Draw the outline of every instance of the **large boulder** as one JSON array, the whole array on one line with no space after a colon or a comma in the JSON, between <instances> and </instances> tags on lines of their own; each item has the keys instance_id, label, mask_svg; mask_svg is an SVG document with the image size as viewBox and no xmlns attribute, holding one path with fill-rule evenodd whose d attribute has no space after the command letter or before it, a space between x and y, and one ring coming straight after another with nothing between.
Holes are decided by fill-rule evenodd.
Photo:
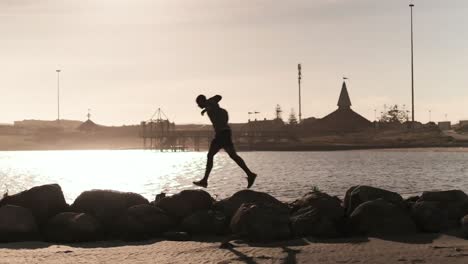
<instances>
[{"instance_id":1,"label":"large boulder","mask_svg":"<svg viewBox=\"0 0 468 264\"><path fill-rule=\"evenodd\" d=\"M57 214L66 210L68 206L65 200L61 187L57 184L50 184L48 185L38 186L11 196L5 196L0 202L0 206L7 205L5 204L15 205L30 209L39 225L45 224L49 218Z\"/></svg>"},{"instance_id":2,"label":"large boulder","mask_svg":"<svg viewBox=\"0 0 468 264\"><path fill-rule=\"evenodd\" d=\"M425 201L435 201L447 203L457 202L458 203L466 203L468 200L468 195L463 192L464 191L458 190L450 190L446 191L429 191L423 192L418 201L424 200Z\"/></svg>"},{"instance_id":3,"label":"large boulder","mask_svg":"<svg viewBox=\"0 0 468 264\"><path fill-rule=\"evenodd\" d=\"M18 206L12 205L5 205L0 208L0 242L9 242L31 240L36 238L38 234L38 230L35 219L32 213L29 209Z\"/></svg>"},{"instance_id":4,"label":"large boulder","mask_svg":"<svg viewBox=\"0 0 468 264\"><path fill-rule=\"evenodd\" d=\"M225 215L221 211L206 210L202 210L194 213L183 219L181 225L181 229L193 235L198 234L215 234L220 235L226 233L228 228L228 222Z\"/></svg>"},{"instance_id":5,"label":"large boulder","mask_svg":"<svg viewBox=\"0 0 468 264\"><path fill-rule=\"evenodd\" d=\"M49 241L54 242L70 243L77 242L84 242L96 240L100 238L100 224L97 219L90 215L85 213L64 212L55 216L49 220L44 231L45 238Z\"/></svg>"},{"instance_id":6,"label":"large boulder","mask_svg":"<svg viewBox=\"0 0 468 264\"><path fill-rule=\"evenodd\" d=\"M468 239L468 215L464 216L461 220L461 226L464 237Z\"/></svg>"},{"instance_id":7,"label":"large boulder","mask_svg":"<svg viewBox=\"0 0 468 264\"><path fill-rule=\"evenodd\" d=\"M420 196L411 196L404 199L405 205L408 210L411 210L412 208L418 200L419 200Z\"/></svg>"},{"instance_id":8,"label":"large boulder","mask_svg":"<svg viewBox=\"0 0 468 264\"><path fill-rule=\"evenodd\" d=\"M72 212L86 213L95 217L102 225L105 231L119 231L125 219L127 209L135 205L145 204L149 204L148 200L139 194L106 190L93 190L89 191L85 191L78 196L71 207Z\"/></svg>"},{"instance_id":9,"label":"large boulder","mask_svg":"<svg viewBox=\"0 0 468 264\"><path fill-rule=\"evenodd\" d=\"M443 208L443 214L446 219L447 223L444 229L458 228L460 223L460 219L465 216L468 212L468 195L462 191L458 190L451 190L447 191L435 191L423 192L418 202L435 202L439 203L441 208Z\"/></svg>"},{"instance_id":10,"label":"large boulder","mask_svg":"<svg viewBox=\"0 0 468 264\"><path fill-rule=\"evenodd\" d=\"M167 197L165 197L154 203L170 215L175 217L181 219L188 216L197 211L202 210L207 210L211 208L213 204L214 200L208 192L201 190L184 190L177 194Z\"/></svg>"},{"instance_id":11,"label":"large boulder","mask_svg":"<svg viewBox=\"0 0 468 264\"><path fill-rule=\"evenodd\" d=\"M339 198L335 196L331 196L323 192L319 191L315 191L308 193L299 199L291 203L290 205L292 213L293 213L303 208L312 207L324 213L327 217L336 218L340 218L344 217L344 209Z\"/></svg>"},{"instance_id":12,"label":"large boulder","mask_svg":"<svg viewBox=\"0 0 468 264\"><path fill-rule=\"evenodd\" d=\"M417 230L416 226L408 212L399 206L387 201L383 199L378 199L362 203L354 210L350 217L350 221L356 234L375 236L388 235L395 235L412 234L416 232Z\"/></svg>"},{"instance_id":13,"label":"large boulder","mask_svg":"<svg viewBox=\"0 0 468 264\"><path fill-rule=\"evenodd\" d=\"M361 185L359 186L355 186L350 188L346 193L344 201L344 205L347 216L351 215L354 210L361 204L365 202L374 200L379 199L383 199L387 201L403 208L406 207L405 203L403 199L400 194L382 189L368 186Z\"/></svg>"},{"instance_id":14,"label":"large boulder","mask_svg":"<svg viewBox=\"0 0 468 264\"><path fill-rule=\"evenodd\" d=\"M445 230L449 227L448 219L447 215L447 211L440 202L428 201L421 201L413 204L411 210L411 214L415 222L420 230L424 232L435 233Z\"/></svg>"},{"instance_id":15,"label":"large boulder","mask_svg":"<svg viewBox=\"0 0 468 264\"><path fill-rule=\"evenodd\" d=\"M232 218L230 223L230 227L233 233L234 234L252 241L268 241L282 239L286 239L290 237L291 233L289 225L289 212L288 208L280 207L269 204L263 204L243 203L238 209Z\"/></svg>"},{"instance_id":16,"label":"large boulder","mask_svg":"<svg viewBox=\"0 0 468 264\"><path fill-rule=\"evenodd\" d=\"M215 203L214 207L218 210L222 211L227 217L229 220L233 216L243 203L265 204L269 205L273 207L277 207L281 210L289 210L287 205L281 202L272 196L266 193L253 191L254 190L243 190L236 193L230 197L222 200L216 203Z\"/></svg>"},{"instance_id":17,"label":"large boulder","mask_svg":"<svg viewBox=\"0 0 468 264\"><path fill-rule=\"evenodd\" d=\"M152 238L158 236L163 233L167 231L174 226L174 220L166 214L163 210L152 205L146 204L139 204L131 207L127 209L125 223L125 231L124 238L128 240L142 240Z\"/></svg>"},{"instance_id":18,"label":"large boulder","mask_svg":"<svg viewBox=\"0 0 468 264\"><path fill-rule=\"evenodd\" d=\"M291 204L292 210L292 214L290 218L292 231L297 236L311 236L327 238L337 236L341 233L344 220L344 209L341 205L341 202L339 198L331 196L322 192L316 191L304 195L301 199L297 200Z\"/></svg>"},{"instance_id":19,"label":"large boulder","mask_svg":"<svg viewBox=\"0 0 468 264\"><path fill-rule=\"evenodd\" d=\"M311 206L300 209L296 212L290 217L291 227L293 234L298 237L307 236L311 236L321 238L331 238L339 236L341 232L338 225L340 223L332 221L332 219L325 216L317 209Z\"/></svg>"}]
</instances>

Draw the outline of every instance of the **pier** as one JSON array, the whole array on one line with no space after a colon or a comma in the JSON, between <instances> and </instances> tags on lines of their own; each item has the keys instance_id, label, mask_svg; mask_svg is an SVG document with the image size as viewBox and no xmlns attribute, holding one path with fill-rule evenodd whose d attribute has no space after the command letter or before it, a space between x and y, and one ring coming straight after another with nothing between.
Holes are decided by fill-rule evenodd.
<instances>
[{"instance_id":1,"label":"pier","mask_svg":"<svg viewBox=\"0 0 468 264\"><path fill-rule=\"evenodd\" d=\"M214 136L214 132L209 130L176 130L175 127L167 126L163 123L153 122L141 122L141 136L143 140L143 148L164 151L186 151L190 150L199 151L204 146L208 147ZM255 150L255 145L258 143L265 143L269 142L273 143L297 141L297 139L287 131L250 131L233 131L232 134L233 141L236 146L240 146L249 150Z\"/></svg>"},{"instance_id":2,"label":"pier","mask_svg":"<svg viewBox=\"0 0 468 264\"><path fill-rule=\"evenodd\" d=\"M163 151L170 151L174 152L181 151L190 151L188 150L199 151L203 147L207 148L214 137L214 131L211 129L177 129L175 123L171 122L160 108L159 108L148 121L144 121L140 123L140 135L143 140L143 149L147 149ZM283 126L279 128L262 128L261 124L266 121L249 120L249 122L242 126L232 130L232 137L233 143L237 146L247 150L255 150L255 146L259 144L263 145L271 143L272 144L294 142L298 141L297 137L293 134L291 130L287 129Z\"/></svg>"}]
</instances>

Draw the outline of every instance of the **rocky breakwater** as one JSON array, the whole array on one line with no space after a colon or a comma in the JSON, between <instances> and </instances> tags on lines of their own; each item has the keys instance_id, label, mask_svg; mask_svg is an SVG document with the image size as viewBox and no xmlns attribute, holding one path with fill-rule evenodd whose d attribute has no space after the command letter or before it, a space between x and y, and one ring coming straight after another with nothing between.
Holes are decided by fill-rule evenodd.
<instances>
[{"instance_id":1,"label":"rocky breakwater","mask_svg":"<svg viewBox=\"0 0 468 264\"><path fill-rule=\"evenodd\" d=\"M59 243L70 243L113 239L130 240L144 240L154 238L162 238L170 240L189 240L200 235L238 237L251 241L260 241L283 240L298 237L333 238L355 236L378 236L409 235L419 232L442 232L456 229L468 236L468 195L458 190L434 192L425 192L420 195L405 200L399 193L368 186L354 186L347 191L343 200L320 191L312 191L291 203L285 203L268 194L251 190L242 190L225 199L216 202L208 192L201 190L186 190L168 197L159 194L154 201L149 201L139 194L120 192L109 190L92 190L83 192L71 205L66 204L60 185L53 184L36 187L11 196L5 196L0 202L0 243L37 240Z\"/></svg>"}]
</instances>

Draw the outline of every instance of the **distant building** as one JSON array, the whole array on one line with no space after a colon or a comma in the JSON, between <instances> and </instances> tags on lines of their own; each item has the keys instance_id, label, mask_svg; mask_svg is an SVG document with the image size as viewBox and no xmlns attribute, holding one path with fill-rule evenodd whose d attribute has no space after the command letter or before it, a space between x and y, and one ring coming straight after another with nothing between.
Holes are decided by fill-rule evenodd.
<instances>
[{"instance_id":1,"label":"distant building","mask_svg":"<svg viewBox=\"0 0 468 264\"><path fill-rule=\"evenodd\" d=\"M462 128L460 127L468 126L468 120L461 120L459 123L459 127Z\"/></svg>"},{"instance_id":2,"label":"distant building","mask_svg":"<svg viewBox=\"0 0 468 264\"><path fill-rule=\"evenodd\" d=\"M14 121L14 127L20 128L31 129L53 128L57 128L58 127L66 129L76 129L82 123L81 121L73 120L66 120L62 119L58 121L56 120L30 120Z\"/></svg>"},{"instance_id":3,"label":"distant building","mask_svg":"<svg viewBox=\"0 0 468 264\"><path fill-rule=\"evenodd\" d=\"M318 119L314 117L311 117L307 118L303 118L301 124L306 125L304 126L310 125L315 123L320 119Z\"/></svg>"},{"instance_id":4,"label":"distant building","mask_svg":"<svg viewBox=\"0 0 468 264\"><path fill-rule=\"evenodd\" d=\"M254 121L249 120L247 124L247 127L255 128L256 130L265 131L276 131L284 128L285 124L283 120L278 118L271 120L267 120L266 118L262 120L252 120Z\"/></svg>"},{"instance_id":5,"label":"distant building","mask_svg":"<svg viewBox=\"0 0 468 264\"><path fill-rule=\"evenodd\" d=\"M450 130L452 129L451 124L451 122L449 121L441 121L443 122L438 122L438 126L440 130L445 131Z\"/></svg>"},{"instance_id":6,"label":"distant building","mask_svg":"<svg viewBox=\"0 0 468 264\"><path fill-rule=\"evenodd\" d=\"M337 106L338 106L338 109L321 119L313 120L309 120L312 122L307 122L304 126L306 130L309 130L321 132L350 132L362 130L373 126L371 122L357 113L352 110L351 107L352 106L347 87L346 82L343 82L342 87Z\"/></svg>"},{"instance_id":7,"label":"distant building","mask_svg":"<svg viewBox=\"0 0 468 264\"><path fill-rule=\"evenodd\" d=\"M271 132L272 131L277 131L285 129L286 125L283 120L279 118L274 118L276 119L269 120L265 118L265 119L260 120L254 119L256 120L250 120L249 119L247 123L230 123L229 125L233 131L250 132L254 131L258 132L267 131Z\"/></svg>"},{"instance_id":8,"label":"distant building","mask_svg":"<svg viewBox=\"0 0 468 264\"><path fill-rule=\"evenodd\" d=\"M88 120L84 122L77 128L79 131L86 132L92 132L96 131L99 127L99 125L95 124L92 120L88 119Z\"/></svg>"}]
</instances>

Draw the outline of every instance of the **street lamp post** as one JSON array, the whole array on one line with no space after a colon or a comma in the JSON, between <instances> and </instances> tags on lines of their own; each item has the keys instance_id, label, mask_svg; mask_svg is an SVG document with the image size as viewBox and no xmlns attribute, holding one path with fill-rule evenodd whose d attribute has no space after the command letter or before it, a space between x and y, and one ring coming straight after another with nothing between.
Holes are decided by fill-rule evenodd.
<instances>
[{"instance_id":1,"label":"street lamp post","mask_svg":"<svg viewBox=\"0 0 468 264\"><path fill-rule=\"evenodd\" d=\"M411 3L409 6L411 11L411 72L412 92L412 121L414 124L415 120L415 115L414 96L414 50L413 31L413 10L414 4Z\"/></svg>"},{"instance_id":2,"label":"street lamp post","mask_svg":"<svg viewBox=\"0 0 468 264\"><path fill-rule=\"evenodd\" d=\"M302 116L301 99L301 88L302 72L302 68L301 64L298 64L298 79L299 97L299 116L298 114L299 119L299 123L303 122L302 121Z\"/></svg>"},{"instance_id":3,"label":"street lamp post","mask_svg":"<svg viewBox=\"0 0 468 264\"><path fill-rule=\"evenodd\" d=\"M56 70L57 74L57 121L60 121L60 74L61 70L59 69Z\"/></svg>"}]
</instances>

